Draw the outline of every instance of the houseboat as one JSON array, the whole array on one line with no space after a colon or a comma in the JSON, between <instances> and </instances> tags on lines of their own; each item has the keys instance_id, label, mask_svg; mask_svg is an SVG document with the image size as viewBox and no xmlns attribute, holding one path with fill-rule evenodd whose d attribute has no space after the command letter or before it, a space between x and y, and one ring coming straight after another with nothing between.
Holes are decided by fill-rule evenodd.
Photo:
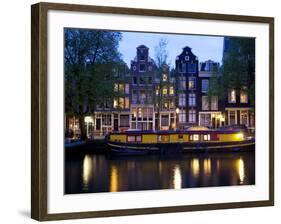
<instances>
[{"instance_id":1,"label":"houseboat","mask_svg":"<svg viewBox=\"0 0 281 224\"><path fill-rule=\"evenodd\" d=\"M121 133L112 133L108 135L107 142L108 148L111 153L119 155L139 155L155 153L165 154L168 153L202 152L234 151L254 150L255 142L254 137L248 136L246 132L242 130L232 129L214 130L202 127L194 127L184 131L140 131L136 130L132 131L128 131Z\"/></svg>"}]
</instances>

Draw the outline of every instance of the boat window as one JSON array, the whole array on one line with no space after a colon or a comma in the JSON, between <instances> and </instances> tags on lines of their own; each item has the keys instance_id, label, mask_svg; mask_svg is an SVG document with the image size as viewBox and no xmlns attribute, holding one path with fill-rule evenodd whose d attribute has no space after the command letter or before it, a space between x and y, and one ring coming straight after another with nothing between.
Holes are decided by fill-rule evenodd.
<instances>
[{"instance_id":1,"label":"boat window","mask_svg":"<svg viewBox=\"0 0 281 224\"><path fill-rule=\"evenodd\" d=\"M169 142L169 135L159 135L158 137L158 141L161 142Z\"/></svg>"},{"instance_id":2,"label":"boat window","mask_svg":"<svg viewBox=\"0 0 281 224\"><path fill-rule=\"evenodd\" d=\"M128 141L129 142L135 142L135 136L129 136L127 137Z\"/></svg>"},{"instance_id":3,"label":"boat window","mask_svg":"<svg viewBox=\"0 0 281 224\"><path fill-rule=\"evenodd\" d=\"M193 140L196 141L200 140L199 139L199 135L198 134L194 134L193 136Z\"/></svg>"},{"instance_id":4,"label":"boat window","mask_svg":"<svg viewBox=\"0 0 281 224\"><path fill-rule=\"evenodd\" d=\"M204 141L210 141L210 134L206 134L208 135L204 135L203 138Z\"/></svg>"},{"instance_id":5,"label":"boat window","mask_svg":"<svg viewBox=\"0 0 281 224\"><path fill-rule=\"evenodd\" d=\"M136 136L136 142L141 142L142 140L141 136Z\"/></svg>"},{"instance_id":6,"label":"boat window","mask_svg":"<svg viewBox=\"0 0 281 224\"><path fill-rule=\"evenodd\" d=\"M190 141L199 141L199 135L197 134L192 134L194 135L190 135L189 139L190 137Z\"/></svg>"}]
</instances>

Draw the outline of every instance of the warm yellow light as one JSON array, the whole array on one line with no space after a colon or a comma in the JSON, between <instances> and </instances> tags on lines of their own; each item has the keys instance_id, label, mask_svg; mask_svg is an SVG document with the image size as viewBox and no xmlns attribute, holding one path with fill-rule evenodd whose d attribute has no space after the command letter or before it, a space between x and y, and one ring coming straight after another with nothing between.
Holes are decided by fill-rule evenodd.
<instances>
[{"instance_id":1,"label":"warm yellow light","mask_svg":"<svg viewBox=\"0 0 281 224\"><path fill-rule=\"evenodd\" d=\"M93 123L93 118L91 116L87 116L84 118L84 122L87 123Z\"/></svg>"},{"instance_id":2,"label":"warm yellow light","mask_svg":"<svg viewBox=\"0 0 281 224\"><path fill-rule=\"evenodd\" d=\"M114 99L113 106L115 108L119 107L118 106L118 99Z\"/></svg>"},{"instance_id":3,"label":"warm yellow light","mask_svg":"<svg viewBox=\"0 0 281 224\"><path fill-rule=\"evenodd\" d=\"M199 164L199 160L197 159L192 159L191 163L191 167L192 173L194 177L198 177L199 175L200 168Z\"/></svg>"},{"instance_id":4,"label":"warm yellow light","mask_svg":"<svg viewBox=\"0 0 281 224\"><path fill-rule=\"evenodd\" d=\"M174 87L172 86L170 86L170 94L173 95L174 93Z\"/></svg>"},{"instance_id":5,"label":"warm yellow light","mask_svg":"<svg viewBox=\"0 0 281 224\"><path fill-rule=\"evenodd\" d=\"M88 185L91 178L92 172L92 160L91 156L87 155L85 155L83 162L83 186L84 188L88 188Z\"/></svg>"},{"instance_id":6,"label":"warm yellow light","mask_svg":"<svg viewBox=\"0 0 281 224\"><path fill-rule=\"evenodd\" d=\"M240 140L244 140L244 134L241 132L237 134L237 139Z\"/></svg>"},{"instance_id":7,"label":"warm yellow light","mask_svg":"<svg viewBox=\"0 0 281 224\"><path fill-rule=\"evenodd\" d=\"M211 173L211 161L209 157L208 159L204 159L203 166L204 174L209 176Z\"/></svg>"},{"instance_id":8,"label":"warm yellow light","mask_svg":"<svg viewBox=\"0 0 281 224\"><path fill-rule=\"evenodd\" d=\"M176 114L179 114L180 111L179 108L176 108Z\"/></svg>"},{"instance_id":9,"label":"warm yellow light","mask_svg":"<svg viewBox=\"0 0 281 224\"><path fill-rule=\"evenodd\" d=\"M174 173L173 177L174 177L173 181L174 189L181 189L182 187L182 179L181 170L179 166L180 165L175 165L174 169Z\"/></svg>"},{"instance_id":10,"label":"warm yellow light","mask_svg":"<svg viewBox=\"0 0 281 224\"><path fill-rule=\"evenodd\" d=\"M245 183L244 182L245 176L245 165L243 159L242 160L241 156L237 162L237 166L236 164L239 177L240 183L241 184Z\"/></svg>"},{"instance_id":11,"label":"warm yellow light","mask_svg":"<svg viewBox=\"0 0 281 224\"><path fill-rule=\"evenodd\" d=\"M113 165L111 168L110 184L110 192L117 192L118 190L118 172L116 166Z\"/></svg>"}]
</instances>

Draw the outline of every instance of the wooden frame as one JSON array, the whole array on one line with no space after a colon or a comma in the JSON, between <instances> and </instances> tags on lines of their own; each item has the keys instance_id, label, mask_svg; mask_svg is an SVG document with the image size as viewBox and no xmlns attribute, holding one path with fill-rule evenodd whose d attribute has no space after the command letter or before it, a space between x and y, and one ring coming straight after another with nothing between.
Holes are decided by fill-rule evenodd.
<instances>
[{"instance_id":1,"label":"wooden frame","mask_svg":"<svg viewBox=\"0 0 281 224\"><path fill-rule=\"evenodd\" d=\"M32 89L31 107L32 115L31 124L32 128L31 132L32 136L31 158L32 162L31 167L31 187L31 217L39 221L52 220L98 217L133 215L191 211L221 209L232 208L267 206L274 206L274 18L268 17L243 16L233 15L213 14L176 11L169 11L129 8L121 8L96 6L47 3L39 3L32 6L31 16L32 16L31 24L32 30L31 36L32 40L31 53L32 60L31 67L31 75L32 79L31 83ZM269 70L269 87L270 91L269 96L270 107L269 108L270 119L269 124L269 165L269 200L257 201L197 205L177 206L154 208L146 208L122 210L96 211L70 213L52 214L48 214L47 204L47 140L47 88L47 15L48 10L62 10L69 11L90 12L111 13L137 15L182 18L191 18L213 20L223 20L239 22L252 22L269 24L269 63L270 61Z\"/></svg>"}]
</instances>

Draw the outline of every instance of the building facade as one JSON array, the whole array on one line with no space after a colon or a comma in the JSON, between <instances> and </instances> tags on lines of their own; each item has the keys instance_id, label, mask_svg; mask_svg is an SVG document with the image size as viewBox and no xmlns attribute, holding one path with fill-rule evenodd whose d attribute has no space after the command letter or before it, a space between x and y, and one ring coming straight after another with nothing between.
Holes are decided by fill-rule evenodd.
<instances>
[{"instance_id":1,"label":"building facade","mask_svg":"<svg viewBox=\"0 0 281 224\"><path fill-rule=\"evenodd\" d=\"M186 46L183 49L181 54L177 56L175 63L177 80L178 85L177 88L177 93L178 99L177 106L179 110L178 117L178 129L185 129L186 127L193 126L198 124L198 120L199 104L198 105L199 98L198 89L199 85L198 72L198 60L197 56L193 54L190 47Z\"/></svg>"},{"instance_id":2,"label":"building facade","mask_svg":"<svg viewBox=\"0 0 281 224\"><path fill-rule=\"evenodd\" d=\"M228 88L227 92L227 96L225 100L224 111L225 109L225 117L226 125L244 125L250 128L254 129L255 125L255 116L254 111L251 105L249 94L250 86L250 82L254 81L254 77L255 72L254 70L255 66L250 66L250 62L248 68L252 75L253 80L249 80L243 85L238 88ZM241 49L240 48L239 41L237 38L226 37L224 38L223 55L223 61L227 60L231 55L231 54L235 54L240 53ZM250 60L251 55L247 55L247 60ZM243 57L241 60L245 60Z\"/></svg>"},{"instance_id":3,"label":"building facade","mask_svg":"<svg viewBox=\"0 0 281 224\"><path fill-rule=\"evenodd\" d=\"M198 92L199 96L199 106L198 125L207 127L212 128L217 128L225 125L224 110L224 101L220 100L218 96L209 96L208 94L210 82L212 77L220 75L219 72L220 63L210 60L200 63L199 74L198 78L199 80Z\"/></svg>"},{"instance_id":4,"label":"building facade","mask_svg":"<svg viewBox=\"0 0 281 224\"><path fill-rule=\"evenodd\" d=\"M136 48L136 57L131 61L130 68L125 65L117 68L113 71L114 81L113 85L114 93L114 97L109 99L104 99L97 107L93 114L85 117L87 132L88 137L95 136L103 136L108 133L115 131L122 132L130 129L137 130L183 130L193 126L203 126L211 128L217 128L227 125L244 125L248 127L255 127L254 114L251 109L248 94L248 86L242 86L238 89L229 89L226 99L216 96L209 96L208 92L211 79L214 75L221 76L224 74L220 70L220 63L209 60L199 63L198 57L193 53L191 48L187 46L183 48L181 53L176 57L174 69L165 64L159 68L149 54L149 48L144 45L141 45ZM236 49L232 45L230 40L225 37L224 44L223 60L228 57L229 49ZM68 126L76 131L79 130L77 119L74 117L69 120L73 122Z\"/></svg>"}]
</instances>

